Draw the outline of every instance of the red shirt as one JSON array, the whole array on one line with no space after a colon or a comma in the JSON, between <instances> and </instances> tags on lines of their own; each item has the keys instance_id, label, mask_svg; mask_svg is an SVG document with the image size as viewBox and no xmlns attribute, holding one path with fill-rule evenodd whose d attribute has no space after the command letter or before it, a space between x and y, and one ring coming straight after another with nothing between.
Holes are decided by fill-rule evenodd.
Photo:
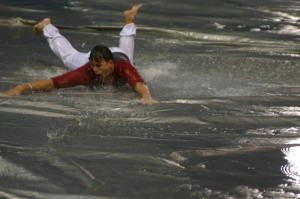
<instances>
[{"instance_id":1,"label":"red shirt","mask_svg":"<svg viewBox=\"0 0 300 199\"><path fill-rule=\"evenodd\" d=\"M72 87L80 85L91 86L95 85L97 83L101 84L102 82L96 77L98 77L93 71L90 65L90 63L88 63L75 70L71 71L70 71L59 76L51 78L53 80L54 86L56 89L63 88ZM127 82L133 89L135 88L135 84L139 82L144 83L143 79L135 68L127 61L121 60L123 61L114 62L114 85L122 85L126 83Z\"/></svg>"}]
</instances>

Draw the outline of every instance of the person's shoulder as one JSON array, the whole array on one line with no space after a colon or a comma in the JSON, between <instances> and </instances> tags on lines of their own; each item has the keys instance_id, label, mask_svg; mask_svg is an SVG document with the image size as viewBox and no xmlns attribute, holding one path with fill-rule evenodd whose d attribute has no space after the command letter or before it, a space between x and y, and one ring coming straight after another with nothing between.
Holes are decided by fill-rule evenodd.
<instances>
[{"instance_id":1,"label":"person's shoulder","mask_svg":"<svg viewBox=\"0 0 300 199\"><path fill-rule=\"evenodd\" d=\"M88 71L92 70L90 66L90 63L89 62L81 66L74 70L77 71Z\"/></svg>"},{"instance_id":2,"label":"person's shoulder","mask_svg":"<svg viewBox=\"0 0 300 199\"><path fill-rule=\"evenodd\" d=\"M129 64L131 63L127 60L117 60L119 61L114 61L115 64Z\"/></svg>"},{"instance_id":3,"label":"person's shoulder","mask_svg":"<svg viewBox=\"0 0 300 199\"><path fill-rule=\"evenodd\" d=\"M80 68L91 68L90 62L87 62L87 63L81 66Z\"/></svg>"},{"instance_id":4,"label":"person's shoulder","mask_svg":"<svg viewBox=\"0 0 300 199\"><path fill-rule=\"evenodd\" d=\"M129 61L123 60L119 60L121 61L115 61L114 63L116 71L117 70L123 70L127 68L133 67Z\"/></svg>"},{"instance_id":5,"label":"person's shoulder","mask_svg":"<svg viewBox=\"0 0 300 199\"><path fill-rule=\"evenodd\" d=\"M114 61L114 64L116 68L121 68L134 67L129 61L125 60L122 60L118 61Z\"/></svg>"},{"instance_id":6,"label":"person's shoulder","mask_svg":"<svg viewBox=\"0 0 300 199\"><path fill-rule=\"evenodd\" d=\"M80 74L84 76L87 76L94 77L95 75L91 67L89 62L81 66L74 70L67 72L69 73L76 74Z\"/></svg>"}]
</instances>

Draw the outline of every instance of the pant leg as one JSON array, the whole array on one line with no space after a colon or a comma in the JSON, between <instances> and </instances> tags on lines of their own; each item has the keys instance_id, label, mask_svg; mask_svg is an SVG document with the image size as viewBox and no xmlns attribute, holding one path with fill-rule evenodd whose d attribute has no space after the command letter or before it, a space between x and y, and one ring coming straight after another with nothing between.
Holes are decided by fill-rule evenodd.
<instances>
[{"instance_id":1,"label":"pant leg","mask_svg":"<svg viewBox=\"0 0 300 199\"><path fill-rule=\"evenodd\" d=\"M50 47L52 50L61 60L68 69L73 70L83 65L89 61L89 53L83 53L79 52L74 48L73 47L67 39L59 33L59 31L56 27L51 24L45 26L43 30L44 35L48 42Z\"/></svg>"},{"instance_id":2,"label":"pant leg","mask_svg":"<svg viewBox=\"0 0 300 199\"><path fill-rule=\"evenodd\" d=\"M130 60L132 64L133 63L134 47L135 44L134 41L136 33L136 29L137 29L136 25L133 23L129 23L131 24L126 24L123 28L120 33L119 48L123 50Z\"/></svg>"}]
</instances>

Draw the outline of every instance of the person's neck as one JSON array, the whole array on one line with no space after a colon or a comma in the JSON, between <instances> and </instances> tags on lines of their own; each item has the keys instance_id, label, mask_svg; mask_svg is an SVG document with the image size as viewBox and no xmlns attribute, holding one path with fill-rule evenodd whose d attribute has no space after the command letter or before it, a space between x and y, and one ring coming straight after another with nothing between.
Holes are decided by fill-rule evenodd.
<instances>
[{"instance_id":1,"label":"person's neck","mask_svg":"<svg viewBox=\"0 0 300 199\"><path fill-rule=\"evenodd\" d=\"M114 80L114 74L115 73L111 72L109 74L104 77L102 76L99 77L102 81L104 84L113 84Z\"/></svg>"}]
</instances>

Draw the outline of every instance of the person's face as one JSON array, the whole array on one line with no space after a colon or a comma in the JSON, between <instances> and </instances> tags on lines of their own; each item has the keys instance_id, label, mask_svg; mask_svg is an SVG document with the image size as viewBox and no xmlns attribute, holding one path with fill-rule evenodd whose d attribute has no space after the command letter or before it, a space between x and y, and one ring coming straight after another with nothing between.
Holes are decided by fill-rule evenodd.
<instances>
[{"instance_id":1,"label":"person's face","mask_svg":"<svg viewBox=\"0 0 300 199\"><path fill-rule=\"evenodd\" d=\"M113 70L113 67L114 65L112 60L107 61L103 60L99 61L101 62L95 62L97 61L93 60L92 59L91 64L92 69L96 75L101 75L99 76L105 77L111 74L112 74Z\"/></svg>"}]
</instances>

